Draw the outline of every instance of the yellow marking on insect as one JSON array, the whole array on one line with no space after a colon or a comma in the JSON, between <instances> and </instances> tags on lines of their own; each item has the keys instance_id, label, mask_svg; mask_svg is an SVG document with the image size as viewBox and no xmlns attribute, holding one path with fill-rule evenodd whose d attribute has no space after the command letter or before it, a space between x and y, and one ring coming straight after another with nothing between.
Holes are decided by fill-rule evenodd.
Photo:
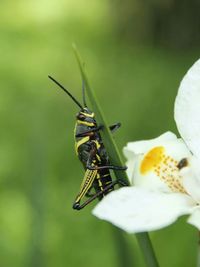
<instances>
[{"instance_id":1,"label":"yellow marking on insect","mask_svg":"<svg viewBox=\"0 0 200 267\"><path fill-rule=\"evenodd\" d=\"M101 162L101 159L99 155L97 153L96 156L99 162Z\"/></svg>"},{"instance_id":2,"label":"yellow marking on insect","mask_svg":"<svg viewBox=\"0 0 200 267\"><path fill-rule=\"evenodd\" d=\"M144 157L141 163L140 168L140 173L143 175L149 174L147 173L152 172L160 179L167 184L167 185L172 191L177 192L186 193L182 183L182 177L180 174L180 170L178 167L178 162L172 157L166 154L165 149L164 147L160 146L156 147L155 147L148 152Z\"/></svg>"},{"instance_id":3,"label":"yellow marking on insect","mask_svg":"<svg viewBox=\"0 0 200 267\"><path fill-rule=\"evenodd\" d=\"M91 127L95 125L93 122L89 122L78 120L77 121L78 124L82 124L87 126L91 126Z\"/></svg>"},{"instance_id":4,"label":"yellow marking on insect","mask_svg":"<svg viewBox=\"0 0 200 267\"><path fill-rule=\"evenodd\" d=\"M93 118L94 117L94 113L89 114L87 113L81 112L79 113L84 115L84 116Z\"/></svg>"},{"instance_id":5,"label":"yellow marking on insect","mask_svg":"<svg viewBox=\"0 0 200 267\"><path fill-rule=\"evenodd\" d=\"M80 146L85 143L89 141L90 137L88 136L81 138L80 140L75 143L75 148L76 154L78 154L78 150L79 146Z\"/></svg>"},{"instance_id":6,"label":"yellow marking on insect","mask_svg":"<svg viewBox=\"0 0 200 267\"><path fill-rule=\"evenodd\" d=\"M100 178L101 178L99 173L98 172L97 177L98 184L101 190L103 190L103 186L102 182Z\"/></svg>"},{"instance_id":7,"label":"yellow marking on insect","mask_svg":"<svg viewBox=\"0 0 200 267\"><path fill-rule=\"evenodd\" d=\"M79 202L85 195L88 191L92 185L93 182L97 174L97 170L91 170L87 169L84 176L83 180L81 184L80 191L75 201L75 202Z\"/></svg>"},{"instance_id":8,"label":"yellow marking on insect","mask_svg":"<svg viewBox=\"0 0 200 267\"><path fill-rule=\"evenodd\" d=\"M100 144L97 140L92 140L95 142L97 149L99 149L101 145Z\"/></svg>"}]
</instances>

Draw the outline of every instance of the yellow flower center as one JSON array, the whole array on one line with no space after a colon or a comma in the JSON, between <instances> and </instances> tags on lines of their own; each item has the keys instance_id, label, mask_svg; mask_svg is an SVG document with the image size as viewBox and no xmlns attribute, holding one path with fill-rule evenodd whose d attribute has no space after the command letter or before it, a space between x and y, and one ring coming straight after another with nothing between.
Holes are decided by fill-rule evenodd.
<instances>
[{"instance_id":1,"label":"yellow flower center","mask_svg":"<svg viewBox=\"0 0 200 267\"><path fill-rule=\"evenodd\" d=\"M150 172L154 172L161 180L165 182L172 191L177 192L186 193L186 192L182 184L182 178L180 175L178 165L178 161L177 161L173 158L169 156L165 153L165 148L162 146L157 146L159 147L155 147L148 152L144 157L141 163L140 167L140 171L142 175L146 175Z\"/></svg>"},{"instance_id":2,"label":"yellow flower center","mask_svg":"<svg viewBox=\"0 0 200 267\"><path fill-rule=\"evenodd\" d=\"M140 168L142 174L144 174L148 173L148 172L153 170L155 166L159 166L163 159L164 151L164 147L159 146L161 147L156 147L151 150L147 153L142 161Z\"/></svg>"}]
</instances>

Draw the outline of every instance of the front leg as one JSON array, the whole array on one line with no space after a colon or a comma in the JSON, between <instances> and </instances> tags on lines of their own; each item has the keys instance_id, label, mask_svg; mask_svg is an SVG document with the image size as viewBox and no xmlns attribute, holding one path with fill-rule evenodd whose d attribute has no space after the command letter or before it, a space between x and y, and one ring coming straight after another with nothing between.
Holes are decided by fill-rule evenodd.
<instances>
[{"instance_id":1,"label":"front leg","mask_svg":"<svg viewBox=\"0 0 200 267\"><path fill-rule=\"evenodd\" d=\"M83 137L88 135L94 132L97 132L103 129L104 126L101 124L99 126L88 130L79 134L76 134L76 137ZM119 122L114 124L109 126L110 131L113 133L121 127L121 123Z\"/></svg>"},{"instance_id":2,"label":"front leg","mask_svg":"<svg viewBox=\"0 0 200 267\"><path fill-rule=\"evenodd\" d=\"M88 130L79 134L76 134L76 137L83 137L88 135L94 132L96 132L102 129L103 129L103 125L99 125L99 126Z\"/></svg>"},{"instance_id":3,"label":"front leg","mask_svg":"<svg viewBox=\"0 0 200 267\"><path fill-rule=\"evenodd\" d=\"M113 133L121 127L121 123L119 122L118 122L114 124L109 126L110 131Z\"/></svg>"}]
</instances>

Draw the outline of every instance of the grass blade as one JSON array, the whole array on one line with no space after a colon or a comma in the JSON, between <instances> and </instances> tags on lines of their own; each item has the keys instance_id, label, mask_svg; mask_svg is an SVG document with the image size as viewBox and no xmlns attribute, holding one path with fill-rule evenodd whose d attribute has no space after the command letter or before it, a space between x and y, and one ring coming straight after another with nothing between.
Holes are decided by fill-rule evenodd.
<instances>
[{"instance_id":1,"label":"grass blade","mask_svg":"<svg viewBox=\"0 0 200 267\"><path fill-rule=\"evenodd\" d=\"M124 166L123 162L120 156L118 149L109 129L108 125L106 121L102 111L99 105L94 92L91 88L88 80L86 72L83 66L83 62L82 61L79 53L75 45L73 45L74 52L79 66L82 78L85 84L86 91L90 101L98 123L104 125L104 127L102 131L101 132L102 139L109 157L110 161L111 164L115 166ZM114 170L115 175L117 179L123 181L127 184L129 184L129 182L125 171Z\"/></svg>"}]
</instances>

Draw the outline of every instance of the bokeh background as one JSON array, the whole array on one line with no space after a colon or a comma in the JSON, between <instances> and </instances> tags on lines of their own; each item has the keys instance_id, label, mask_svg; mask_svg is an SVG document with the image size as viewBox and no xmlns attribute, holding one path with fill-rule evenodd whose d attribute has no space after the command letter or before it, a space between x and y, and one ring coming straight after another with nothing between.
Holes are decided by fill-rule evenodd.
<instances>
[{"instance_id":1,"label":"bokeh background","mask_svg":"<svg viewBox=\"0 0 200 267\"><path fill-rule=\"evenodd\" d=\"M168 130L177 133L173 115L173 106L179 83L185 72L200 55L200 21L198 1L168 0L163 1L153 0L149 1L131 0L95 0L91 1L81 0L28 0L8 1L2 0L0 4L0 130L0 267L62 267L66 266L77 267L120 266L120 251L114 229L107 223L96 219L90 214L95 202L80 212L73 211L71 207L84 173L74 151L73 131L77 109L73 102L46 77L49 73L69 88L77 98L81 100L81 83L80 74L70 45L75 41L85 61L90 81L109 123L120 121L123 127L114 135L120 149L129 141L153 138ZM162 267L195 266L196 254L197 232L193 227L185 223L185 217L169 227L150 234L160 263ZM143 267L144 263L134 236L123 233L125 240L121 244L123 249L128 244L132 260L131 266Z\"/></svg>"}]
</instances>

